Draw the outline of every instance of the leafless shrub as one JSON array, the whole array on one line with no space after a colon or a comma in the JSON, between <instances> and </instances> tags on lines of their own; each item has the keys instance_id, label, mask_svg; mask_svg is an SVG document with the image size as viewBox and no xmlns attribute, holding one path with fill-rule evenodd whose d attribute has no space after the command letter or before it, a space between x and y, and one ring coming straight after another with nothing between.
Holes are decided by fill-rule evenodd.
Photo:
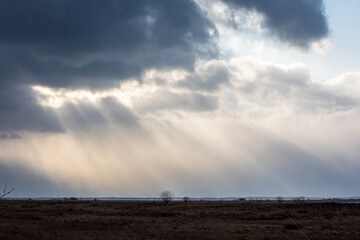
<instances>
[{"instance_id":1,"label":"leafless shrub","mask_svg":"<svg viewBox=\"0 0 360 240\"><path fill-rule=\"evenodd\" d=\"M171 191L167 190L165 190L160 193L160 197L166 205L167 204L172 200L172 199L174 195Z\"/></svg>"},{"instance_id":2,"label":"leafless shrub","mask_svg":"<svg viewBox=\"0 0 360 240\"><path fill-rule=\"evenodd\" d=\"M184 203L188 203L190 200L190 198L186 196L184 196L183 199Z\"/></svg>"},{"instance_id":3,"label":"leafless shrub","mask_svg":"<svg viewBox=\"0 0 360 240\"><path fill-rule=\"evenodd\" d=\"M4 198L4 197L14 191L16 189L12 188L11 190L7 190L7 186L5 184L5 186L2 193L0 193L0 199Z\"/></svg>"}]
</instances>

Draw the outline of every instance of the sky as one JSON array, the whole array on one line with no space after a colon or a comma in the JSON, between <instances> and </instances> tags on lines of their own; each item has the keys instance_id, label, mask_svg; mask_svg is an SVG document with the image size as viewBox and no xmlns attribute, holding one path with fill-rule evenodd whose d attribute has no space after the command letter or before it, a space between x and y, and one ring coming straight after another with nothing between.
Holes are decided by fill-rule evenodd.
<instances>
[{"instance_id":1,"label":"sky","mask_svg":"<svg viewBox=\"0 0 360 240\"><path fill-rule=\"evenodd\" d=\"M0 187L16 188L11 197L59 197L68 196L89 197L153 197L166 188L179 197L245 197L266 196L349 197L360 196L360 124L360 71L359 46L360 33L355 26L359 20L360 1L354 0L271 0L176 0L114 0L110 1L84 0L73 1L69 0L2 0L0 4Z\"/></svg>"}]
</instances>

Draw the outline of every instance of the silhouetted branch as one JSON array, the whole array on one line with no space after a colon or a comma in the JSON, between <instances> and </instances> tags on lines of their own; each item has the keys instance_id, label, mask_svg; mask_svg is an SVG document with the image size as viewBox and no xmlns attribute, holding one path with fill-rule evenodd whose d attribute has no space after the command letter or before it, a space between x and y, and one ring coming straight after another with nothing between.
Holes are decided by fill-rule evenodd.
<instances>
[{"instance_id":1,"label":"silhouetted branch","mask_svg":"<svg viewBox=\"0 0 360 240\"><path fill-rule=\"evenodd\" d=\"M7 190L7 186L5 184L5 186L2 193L0 195L0 199L5 197L7 195L14 191L16 189L12 188L11 190Z\"/></svg>"}]
</instances>

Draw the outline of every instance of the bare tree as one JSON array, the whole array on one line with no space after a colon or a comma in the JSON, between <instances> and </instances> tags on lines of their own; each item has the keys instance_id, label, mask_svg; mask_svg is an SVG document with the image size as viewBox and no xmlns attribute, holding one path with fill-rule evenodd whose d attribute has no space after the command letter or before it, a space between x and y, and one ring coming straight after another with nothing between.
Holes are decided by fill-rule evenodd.
<instances>
[{"instance_id":1,"label":"bare tree","mask_svg":"<svg viewBox=\"0 0 360 240\"><path fill-rule=\"evenodd\" d=\"M184 203L188 203L190 200L190 198L186 196L184 196L183 199Z\"/></svg>"},{"instance_id":2,"label":"bare tree","mask_svg":"<svg viewBox=\"0 0 360 240\"><path fill-rule=\"evenodd\" d=\"M5 184L5 186L2 193L0 193L0 199L4 198L4 197L14 191L16 189L12 188L11 190L7 190L7 186Z\"/></svg>"},{"instance_id":3,"label":"bare tree","mask_svg":"<svg viewBox=\"0 0 360 240\"><path fill-rule=\"evenodd\" d=\"M174 195L171 191L167 190L165 190L161 192L160 197L163 201L164 203L168 204L172 199Z\"/></svg>"}]
</instances>

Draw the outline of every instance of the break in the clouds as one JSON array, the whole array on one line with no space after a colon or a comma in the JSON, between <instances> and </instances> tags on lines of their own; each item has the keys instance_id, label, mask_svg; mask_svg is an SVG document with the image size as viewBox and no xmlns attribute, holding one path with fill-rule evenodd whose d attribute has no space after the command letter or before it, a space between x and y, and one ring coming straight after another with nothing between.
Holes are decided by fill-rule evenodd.
<instances>
[{"instance_id":1,"label":"break in the clouds","mask_svg":"<svg viewBox=\"0 0 360 240\"><path fill-rule=\"evenodd\" d=\"M300 0L296 1L282 0L265 1L261 0L221 0L224 2L235 8L244 8L250 10L254 10L260 13L263 17L263 25L269 29L270 34L275 36L281 40L287 42L292 45L303 48L308 48L312 43L327 37L329 32L323 0Z\"/></svg>"}]
</instances>

